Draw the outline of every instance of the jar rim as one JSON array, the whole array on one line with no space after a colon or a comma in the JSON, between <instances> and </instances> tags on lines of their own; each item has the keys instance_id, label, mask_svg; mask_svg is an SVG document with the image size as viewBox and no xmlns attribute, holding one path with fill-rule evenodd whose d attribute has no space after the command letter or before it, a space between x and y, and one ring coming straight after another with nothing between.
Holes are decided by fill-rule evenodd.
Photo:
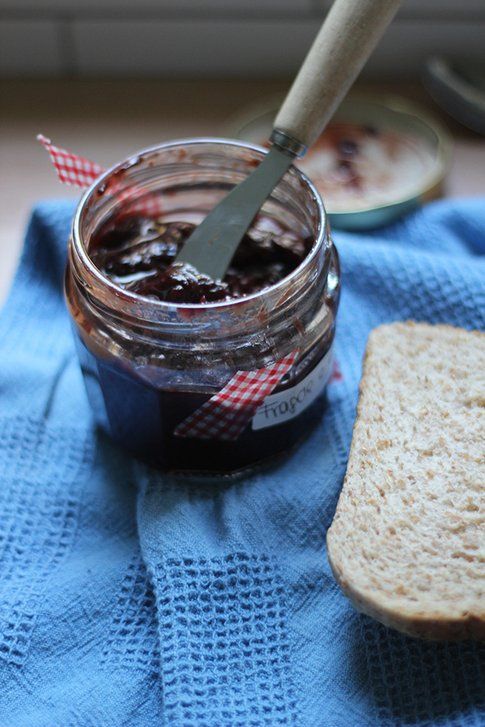
<instances>
[{"instance_id":1,"label":"jar rim","mask_svg":"<svg viewBox=\"0 0 485 727\"><path fill-rule=\"evenodd\" d=\"M88 202L102 185L113 175L123 169L129 169L139 163L141 157L174 148L208 144L233 147L257 152L264 155L269 151L262 146L247 142L217 137L193 137L172 140L151 146L135 152L104 171L86 190L79 201L73 218L71 240L77 256L93 278L105 289L112 292L117 298L134 305L144 304L156 311L215 311L230 310L244 303L251 304L269 294L277 294L295 281L313 262L323 245L331 244L329 236L328 219L321 195L306 174L297 167L292 168L309 191L316 206L318 217L318 224L316 238L309 253L293 271L276 283L248 295L228 300L203 303L174 303L145 297L125 289L115 283L102 273L92 260L84 243L81 231L84 211Z\"/></svg>"}]
</instances>

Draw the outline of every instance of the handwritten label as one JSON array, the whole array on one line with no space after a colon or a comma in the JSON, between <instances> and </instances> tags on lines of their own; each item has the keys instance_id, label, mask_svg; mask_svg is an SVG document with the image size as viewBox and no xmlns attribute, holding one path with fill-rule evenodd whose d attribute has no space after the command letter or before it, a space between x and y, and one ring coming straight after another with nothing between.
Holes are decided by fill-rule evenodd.
<instances>
[{"instance_id":1,"label":"handwritten label","mask_svg":"<svg viewBox=\"0 0 485 727\"><path fill-rule=\"evenodd\" d=\"M278 393L268 396L257 410L252 421L253 431L276 425L295 418L314 402L323 391L330 377L332 367L333 353L331 348L317 365L304 379L294 386Z\"/></svg>"}]
</instances>

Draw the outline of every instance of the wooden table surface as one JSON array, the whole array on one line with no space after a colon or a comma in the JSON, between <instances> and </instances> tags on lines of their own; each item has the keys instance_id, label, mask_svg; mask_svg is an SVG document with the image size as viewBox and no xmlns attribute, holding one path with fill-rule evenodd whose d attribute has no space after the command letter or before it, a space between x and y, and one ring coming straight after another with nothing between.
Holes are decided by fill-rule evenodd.
<instances>
[{"instance_id":1,"label":"wooden table surface","mask_svg":"<svg viewBox=\"0 0 485 727\"><path fill-rule=\"evenodd\" d=\"M224 136L236 116L249 104L264 103L268 98L284 91L288 86L288 81L124 81L65 80L61 81L0 81L0 95L4 101L0 123L0 167L2 171L0 197L0 305L6 297L19 256L29 211L38 200L49 198L78 198L79 190L62 186L58 182L45 152L34 138L38 132L43 133L60 146L67 147L104 165L110 165L138 149L169 139L203 135ZM387 85L360 86L365 90L396 93L421 103L440 117L452 133L455 141L454 154L446 185L446 196L470 196L485 195L485 140L461 127L443 114L418 85Z\"/></svg>"}]
</instances>

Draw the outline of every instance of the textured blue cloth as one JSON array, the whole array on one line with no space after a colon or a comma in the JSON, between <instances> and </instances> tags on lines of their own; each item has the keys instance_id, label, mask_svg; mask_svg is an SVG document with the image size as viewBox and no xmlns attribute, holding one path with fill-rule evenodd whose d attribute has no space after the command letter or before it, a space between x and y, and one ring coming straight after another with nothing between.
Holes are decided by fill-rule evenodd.
<instances>
[{"instance_id":1,"label":"textured blue cloth","mask_svg":"<svg viewBox=\"0 0 485 727\"><path fill-rule=\"evenodd\" d=\"M329 386L330 407L320 426L289 460L234 485L183 485L131 461L93 427L77 363L61 291L67 234L73 206L65 203L43 203L33 213L20 268L0 322L0 727L38 727L152 725L223 727L277 725L341 727L389 725L484 725L484 652L478 644L427 644L402 636L355 612L335 585L325 555L325 535L333 515L346 464L364 346L369 330L381 322L411 318L484 329L485 202L439 202L376 234L335 234L343 266L343 293L335 348L344 379Z\"/></svg>"}]
</instances>

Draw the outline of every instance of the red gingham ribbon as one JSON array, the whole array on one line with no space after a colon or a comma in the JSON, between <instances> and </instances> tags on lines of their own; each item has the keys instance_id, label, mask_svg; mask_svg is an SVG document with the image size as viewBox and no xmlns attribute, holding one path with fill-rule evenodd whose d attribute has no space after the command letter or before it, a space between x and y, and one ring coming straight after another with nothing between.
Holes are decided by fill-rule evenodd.
<instances>
[{"instance_id":1,"label":"red gingham ribbon","mask_svg":"<svg viewBox=\"0 0 485 727\"><path fill-rule=\"evenodd\" d=\"M83 188L91 184L104 172L104 168L96 163L56 146L47 138L40 134L36 137L48 152L56 170L59 178L62 183Z\"/></svg>"},{"instance_id":2,"label":"red gingham ribbon","mask_svg":"<svg viewBox=\"0 0 485 727\"><path fill-rule=\"evenodd\" d=\"M124 217L140 214L149 217L159 217L165 210L159 195L153 192L143 194L140 198L133 199L135 187L130 190L129 189L126 196L127 202L123 206L123 210L119 217L120 219ZM118 197L119 201L123 201L123 192Z\"/></svg>"},{"instance_id":3,"label":"red gingham ribbon","mask_svg":"<svg viewBox=\"0 0 485 727\"><path fill-rule=\"evenodd\" d=\"M88 187L105 171L103 167L92 161L52 144L51 140L40 134L36 137L48 152L55 168L59 179L62 183L83 188ZM147 216L158 216L164 212L159 195L152 192L143 194L143 187L133 186L124 190L121 184L111 184L109 190L111 194L117 193L120 202L124 202L122 216L129 216L135 214L143 214Z\"/></svg>"},{"instance_id":4,"label":"red gingham ribbon","mask_svg":"<svg viewBox=\"0 0 485 727\"><path fill-rule=\"evenodd\" d=\"M205 439L234 440L240 435L263 402L272 392L293 365L298 355L298 350L294 350L290 354L268 367L259 369L255 371L238 371L229 381L222 390L213 396L197 410L175 428L175 436Z\"/></svg>"}]
</instances>

